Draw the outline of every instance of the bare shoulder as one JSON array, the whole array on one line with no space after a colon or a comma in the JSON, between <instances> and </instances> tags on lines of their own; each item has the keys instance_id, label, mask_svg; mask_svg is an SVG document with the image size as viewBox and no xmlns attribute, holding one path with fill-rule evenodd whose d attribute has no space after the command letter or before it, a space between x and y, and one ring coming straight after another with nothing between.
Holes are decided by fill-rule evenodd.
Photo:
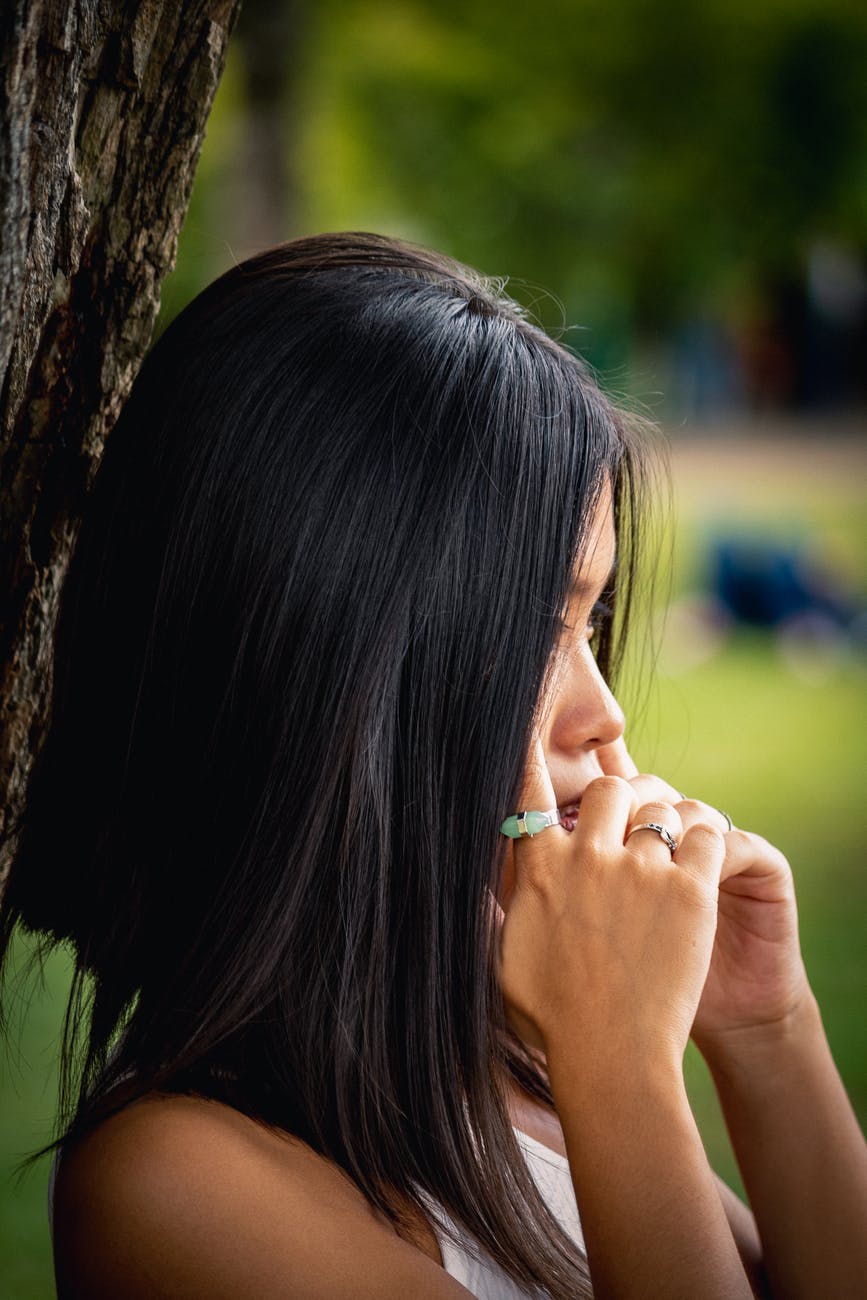
<instances>
[{"instance_id":1,"label":"bare shoulder","mask_svg":"<svg viewBox=\"0 0 867 1300\"><path fill-rule=\"evenodd\" d=\"M339 1169L297 1140L271 1132L226 1105L193 1098L154 1096L130 1105L92 1131L63 1157L55 1188L55 1262L60 1300L154 1300L155 1296L173 1300L277 1300L339 1300L344 1297L429 1297L433 1300L457 1300L469 1293L422 1250L403 1240Z\"/></svg>"}]
</instances>

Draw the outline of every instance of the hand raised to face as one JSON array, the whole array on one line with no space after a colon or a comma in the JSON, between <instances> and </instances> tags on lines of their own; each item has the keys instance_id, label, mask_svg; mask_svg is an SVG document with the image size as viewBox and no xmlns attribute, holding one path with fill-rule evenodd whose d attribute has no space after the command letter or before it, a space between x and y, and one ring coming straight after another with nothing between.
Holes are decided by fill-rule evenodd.
<instances>
[{"instance_id":1,"label":"hand raised to face","mask_svg":"<svg viewBox=\"0 0 867 1300\"><path fill-rule=\"evenodd\" d=\"M724 857L724 839L718 828L698 822L678 832L678 849L673 856L659 835L643 832L626 840L631 826L644 817L640 796L624 776L609 773L592 781L585 790L574 832L556 826L514 843L515 882L505 905L500 939L501 981L508 1016L524 1040L549 1052L562 1043L579 1043L614 1070L644 1067L655 1060L679 1066L707 974L714 940L719 879ZM521 806L545 811L557 805L542 743L537 739L527 766ZM605 760L629 770L626 749L613 746Z\"/></svg>"}]
</instances>

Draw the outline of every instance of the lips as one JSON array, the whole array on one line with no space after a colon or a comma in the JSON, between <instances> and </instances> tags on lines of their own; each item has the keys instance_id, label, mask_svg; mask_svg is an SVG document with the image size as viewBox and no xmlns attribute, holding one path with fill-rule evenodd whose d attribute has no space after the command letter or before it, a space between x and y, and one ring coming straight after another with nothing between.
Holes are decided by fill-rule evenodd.
<instances>
[{"instance_id":1,"label":"lips","mask_svg":"<svg viewBox=\"0 0 867 1300\"><path fill-rule=\"evenodd\" d=\"M580 805L580 797L567 804L559 807L560 817L560 825L566 830L571 833L574 829L576 824Z\"/></svg>"}]
</instances>

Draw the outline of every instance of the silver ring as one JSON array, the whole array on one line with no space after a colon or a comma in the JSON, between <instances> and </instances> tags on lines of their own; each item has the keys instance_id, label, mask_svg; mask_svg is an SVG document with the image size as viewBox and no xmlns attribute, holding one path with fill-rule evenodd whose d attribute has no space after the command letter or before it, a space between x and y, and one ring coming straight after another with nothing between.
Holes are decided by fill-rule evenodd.
<instances>
[{"instance_id":1,"label":"silver ring","mask_svg":"<svg viewBox=\"0 0 867 1300\"><path fill-rule=\"evenodd\" d=\"M531 837L552 826L558 825L561 819L559 809L555 808L546 812L527 810L513 814L506 818L501 825L500 829L501 833L510 838L517 838L525 836Z\"/></svg>"},{"instance_id":2,"label":"silver ring","mask_svg":"<svg viewBox=\"0 0 867 1300\"><path fill-rule=\"evenodd\" d=\"M662 824L654 822L649 822L636 825L627 833L626 840L633 834L640 830L647 829L654 831L661 837L673 855L678 847L677 841L667 828Z\"/></svg>"},{"instance_id":3,"label":"silver ring","mask_svg":"<svg viewBox=\"0 0 867 1300\"><path fill-rule=\"evenodd\" d=\"M729 832L732 831L733 827L732 819L727 812L721 809L717 809L722 817L726 820L727 824L727 829Z\"/></svg>"}]
</instances>

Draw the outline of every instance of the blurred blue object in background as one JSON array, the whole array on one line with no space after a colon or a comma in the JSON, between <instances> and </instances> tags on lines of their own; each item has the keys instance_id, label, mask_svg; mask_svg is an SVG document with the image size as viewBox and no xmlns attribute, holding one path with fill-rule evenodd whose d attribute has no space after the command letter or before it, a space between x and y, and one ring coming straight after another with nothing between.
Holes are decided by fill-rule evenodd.
<instances>
[{"instance_id":1,"label":"blurred blue object in background","mask_svg":"<svg viewBox=\"0 0 867 1300\"><path fill-rule=\"evenodd\" d=\"M710 590L734 621L742 624L776 630L803 616L817 616L842 631L854 623L860 607L854 594L845 590L843 584L821 568L811 559L804 548L764 537L739 535L719 537L711 546Z\"/></svg>"}]
</instances>

